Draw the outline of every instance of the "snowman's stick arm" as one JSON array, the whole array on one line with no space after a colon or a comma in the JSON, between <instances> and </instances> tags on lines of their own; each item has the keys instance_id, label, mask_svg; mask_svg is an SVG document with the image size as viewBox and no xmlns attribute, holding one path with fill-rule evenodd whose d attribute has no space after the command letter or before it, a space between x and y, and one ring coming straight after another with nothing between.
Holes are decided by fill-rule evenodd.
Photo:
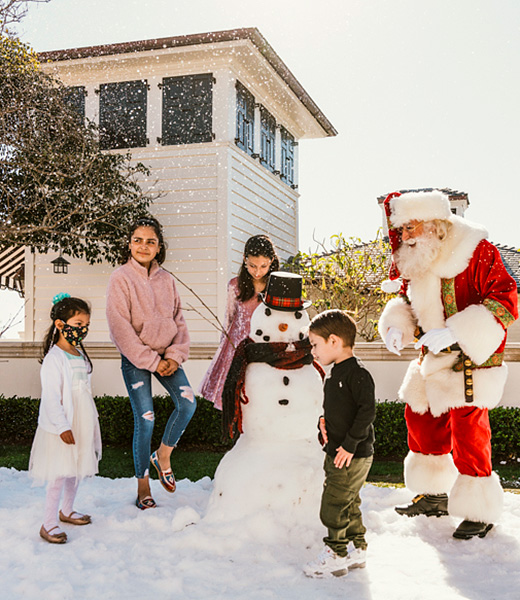
<instances>
[{"instance_id":1,"label":"snowman's stick arm","mask_svg":"<svg viewBox=\"0 0 520 600\"><path fill-rule=\"evenodd\" d=\"M189 308L184 310L191 310L195 312L219 331L224 334L234 349L236 349L228 333L219 318L200 296L189 286L176 275L166 269L164 269L177 281L191 292L208 312L213 317L214 321L205 316L201 311L189 304L188 305Z\"/></svg>"}]
</instances>

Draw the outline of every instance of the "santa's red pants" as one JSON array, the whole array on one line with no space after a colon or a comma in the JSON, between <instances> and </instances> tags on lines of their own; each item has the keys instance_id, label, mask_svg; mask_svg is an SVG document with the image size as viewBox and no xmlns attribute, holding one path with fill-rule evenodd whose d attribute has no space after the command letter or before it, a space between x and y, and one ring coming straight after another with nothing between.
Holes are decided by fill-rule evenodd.
<instances>
[{"instance_id":1,"label":"santa's red pants","mask_svg":"<svg viewBox=\"0 0 520 600\"><path fill-rule=\"evenodd\" d=\"M492 471L491 454L491 431L489 422L488 409L472 407L454 408L438 417L434 417L429 411L423 414L414 413L407 404L405 414L408 430L408 444L411 451L427 455L443 455L453 451L453 458L456 467L461 474L476 477L485 477L490 476Z\"/></svg>"}]
</instances>

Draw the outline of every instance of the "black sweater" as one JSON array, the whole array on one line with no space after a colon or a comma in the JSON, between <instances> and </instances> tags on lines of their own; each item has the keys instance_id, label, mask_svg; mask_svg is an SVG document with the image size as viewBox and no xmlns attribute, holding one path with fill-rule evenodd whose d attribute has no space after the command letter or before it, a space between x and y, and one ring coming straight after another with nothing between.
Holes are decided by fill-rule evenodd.
<instances>
[{"instance_id":1,"label":"black sweater","mask_svg":"<svg viewBox=\"0 0 520 600\"><path fill-rule=\"evenodd\" d=\"M373 445L375 440L373 424L375 417L375 405L374 382L370 373L357 358L354 356L334 365L329 376L325 381L324 388L324 400L323 407L328 443L323 449L332 457L336 456L337 449L340 445L347 451L353 454L355 458L368 457L374 453Z\"/></svg>"}]
</instances>

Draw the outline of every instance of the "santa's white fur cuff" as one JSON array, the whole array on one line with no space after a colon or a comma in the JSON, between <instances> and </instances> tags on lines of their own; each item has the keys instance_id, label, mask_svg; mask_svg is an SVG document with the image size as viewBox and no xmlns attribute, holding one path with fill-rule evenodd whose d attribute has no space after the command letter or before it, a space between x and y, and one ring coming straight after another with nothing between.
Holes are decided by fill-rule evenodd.
<instances>
[{"instance_id":1,"label":"santa's white fur cuff","mask_svg":"<svg viewBox=\"0 0 520 600\"><path fill-rule=\"evenodd\" d=\"M416 494L420 493L425 494L434 494L449 493L457 477L457 472L451 454L437 455L428 455L417 453L410 451L404 461L404 474L406 487Z\"/></svg>"},{"instance_id":2,"label":"santa's white fur cuff","mask_svg":"<svg viewBox=\"0 0 520 600\"><path fill-rule=\"evenodd\" d=\"M503 490L501 486L499 478L493 471L489 477L474 477L466 475L459 475L450 493L448 504L448 510L449 514L466 520L487 523L495 523L499 518L502 512L503 504Z\"/></svg>"}]
</instances>

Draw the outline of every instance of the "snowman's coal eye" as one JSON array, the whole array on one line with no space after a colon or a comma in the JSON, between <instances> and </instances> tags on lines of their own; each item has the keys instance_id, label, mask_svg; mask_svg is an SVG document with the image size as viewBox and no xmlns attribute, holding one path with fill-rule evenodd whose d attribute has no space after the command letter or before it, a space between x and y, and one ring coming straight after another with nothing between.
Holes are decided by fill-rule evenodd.
<instances>
[{"instance_id":1,"label":"snowman's coal eye","mask_svg":"<svg viewBox=\"0 0 520 600\"><path fill-rule=\"evenodd\" d=\"M264 337L263 335L263 340L267 342L270 340L270 336L269 335L265 335Z\"/></svg>"},{"instance_id":2,"label":"snowman's coal eye","mask_svg":"<svg viewBox=\"0 0 520 600\"><path fill-rule=\"evenodd\" d=\"M286 376L284 376L283 378L283 382L286 387L289 383L289 378Z\"/></svg>"},{"instance_id":3,"label":"snowman's coal eye","mask_svg":"<svg viewBox=\"0 0 520 600\"><path fill-rule=\"evenodd\" d=\"M302 340L303 340L305 336L303 332L300 332L299 335L299 339Z\"/></svg>"},{"instance_id":4,"label":"snowman's coal eye","mask_svg":"<svg viewBox=\"0 0 520 600\"><path fill-rule=\"evenodd\" d=\"M257 329L259 330L256 330L255 335L260 336L264 333L263 332L261 329Z\"/></svg>"},{"instance_id":5,"label":"snowman's coal eye","mask_svg":"<svg viewBox=\"0 0 520 600\"><path fill-rule=\"evenodd\" d=\"M296 311L294 315L296 319L301 319L303 315L302 314L301 312L297 311Z\"/></svg>"},{"instance_id":6,"label":"snowman's coal eye","mask_svg":"<svg viewBox=\"0 0 520 600\"><path fill-rule=\"evenodd\" d=\"M265 309L265 314L266 316L270 316L271 314L271 310L268 308Z\"/></svg>"}]
</instances>

